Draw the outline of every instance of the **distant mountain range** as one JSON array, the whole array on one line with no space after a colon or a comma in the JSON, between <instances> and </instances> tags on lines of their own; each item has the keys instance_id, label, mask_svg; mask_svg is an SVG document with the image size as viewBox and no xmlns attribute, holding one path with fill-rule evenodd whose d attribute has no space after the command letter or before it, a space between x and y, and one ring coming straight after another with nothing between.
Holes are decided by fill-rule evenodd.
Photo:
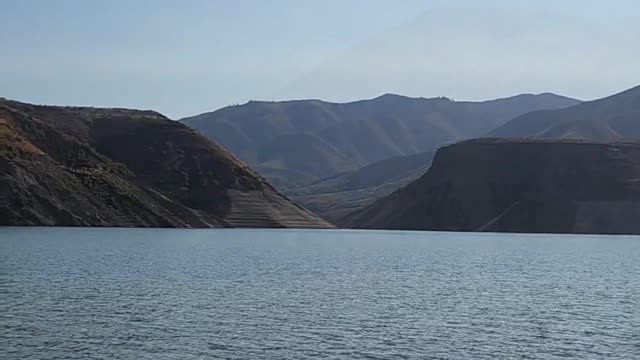
<instances>
[{"instance_id":1,"label":"distant mountain range","mask_svg":"<svg viewBox=\"0 0 640 360\"><path fill-rule=\"evenodd\" d=\"M327 223L305 210L289 202L261 178L225 150L183 125L152 111L46 106L39 106L0 99L0 225L129 226L176 227L331 227Z\"/></svg>"},{"instance_id":2,"label":"distant mountain range","mask_svg":"<svg viewBox=\"0 0 640 360\"><path fill-rule=\"evenodd\" d=\"M303 206L333 221L345 214L388 194L423 173L430 162L433 152L442 145L483 135L517 116L540 109L557 109L578 104L578 100L548 93L536 95L527 94L484 102L460 102L445 98L412 98L390 94L373 99L341 104L312 100L273 102L252 101L243 105L233 106L181 120L185 124L224 146L255 169L271 183ZM412 156L404 160L400 156Z\"/></svg>"},{"instance_id":3,"label":"distant mountain range","mask_svg":"<svg viewBox=\"0 0 640 360\"><path fill-rule=\"evenodd\" d=\"M608 141L631 139L640 139L640 86L639 86L606 98L587 102L559 110L549 110L535 111L518 117L491 132L488 136L493 137L520 137L540 139L574 139Z\"/></svg>"},{"instance_id":4,"label":"distant mountain range","mask_svg":"<svg viewBox=\"0 0 640 360\"><path fill-rule=\"evenodd\" d=\"M371 163L396 156L411 155L433 150L441 145L483 135L517 116L540 109L557 109L577 104L577 100L547 93L538 95L520 95L509 98L483 102L458 102L445 98L412 98L389 94L373 99L341 104L312 100L273 102L252 101L246 104L230 107L179 120L222 145L254 168L280 189L289 189L306 185L347 172L356 170Z\"/></svg>"},{"instance_id":5,"label":"distant mountain range","mask_svg":"<svg viewBox=\"0 0 640 360\"><path fill-rule=\"evenodd\" d=\"M337 221L340 226L363 228L449 230L462 231L569 232L604 233L640 233L637 219L640 213L640 145L636 141L640 132L640 86L603 99L587 102L564 109L532 112L518 117L488 135L505 139L489 138L463 142L442 148L436 154L433 164L426 174L388 196Z\"/></svg>"}]
</instances>

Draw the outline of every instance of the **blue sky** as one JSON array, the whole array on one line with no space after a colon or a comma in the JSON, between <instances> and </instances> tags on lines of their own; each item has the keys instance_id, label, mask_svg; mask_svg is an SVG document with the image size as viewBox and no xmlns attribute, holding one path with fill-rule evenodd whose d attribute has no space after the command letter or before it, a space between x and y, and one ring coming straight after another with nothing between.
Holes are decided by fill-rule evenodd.
<instances>
[{"instance_id":1,"label":"blue sky","mask_svg":"<svg viewBox=\"0 0 640 360\"><path fill-rule=\"evenodd\" d=\"M526 92L551 91L590 100L640 83L640 67L636 65L640 54L640 0L583 0L543 1L487 0L482 1L376 0L185 0L181 1L155 0L0 0L0 41L0 96L37 103L128 107L154 109L176 119L251 99L320 98L332 101L347 101L392 92L413 96L449 96L458 99L480 100Z\"/></svg>"}]
</instances>

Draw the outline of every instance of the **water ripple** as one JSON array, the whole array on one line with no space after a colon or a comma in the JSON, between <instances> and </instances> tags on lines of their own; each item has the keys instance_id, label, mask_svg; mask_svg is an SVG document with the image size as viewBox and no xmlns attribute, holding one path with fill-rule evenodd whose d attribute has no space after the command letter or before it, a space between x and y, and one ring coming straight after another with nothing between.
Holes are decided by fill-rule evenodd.
<instances>
[{"instance_id":1,"label":"water ripple","mask_svg":"<svg viewBox=\"0 0 640 360\"><path fill-rule=\"evenodd\" d=\"M0 228L0 359L190 359L213 358L238 359L562 359L639 359L640 353L640 237L512 236L508 235L318 231L62 229L28 229Z\"/></svg>"}]
</instances>

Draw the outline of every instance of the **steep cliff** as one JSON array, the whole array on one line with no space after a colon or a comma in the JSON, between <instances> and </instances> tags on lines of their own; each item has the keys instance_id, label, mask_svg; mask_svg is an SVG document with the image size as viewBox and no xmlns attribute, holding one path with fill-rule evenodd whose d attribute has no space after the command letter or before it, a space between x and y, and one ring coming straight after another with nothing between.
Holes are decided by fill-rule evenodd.
<instances>
[{"instance_id":1,"label":"steep cliff","mask_svg":"<svg viewBox=\"0 0 640 360\"><path fill-rule=\"evenodd\" d=\"M561 141L530 141L483 139L463 142L442 148L437 153L431 168L425 175L400 190L345 218L341 226L358 228L429 230L577 233L640 233L640 162L640 143L596 143Z\"/></svg>"}]
</instances>

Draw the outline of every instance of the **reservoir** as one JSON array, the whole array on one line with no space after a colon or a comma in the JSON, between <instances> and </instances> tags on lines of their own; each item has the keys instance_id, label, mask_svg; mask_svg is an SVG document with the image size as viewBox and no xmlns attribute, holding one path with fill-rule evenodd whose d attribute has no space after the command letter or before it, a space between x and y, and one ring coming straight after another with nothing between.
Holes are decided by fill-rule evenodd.
<instances>
[{"instance_id":1,"label":"reservoir","mask_svg":"<svg viewBox=\"0 0 640 360\"><path fill-rule=\"evenodd\" d=\"M30 228L0 228L0 359L9 359L504 359L640 359L640 236L521 235L508 234L325 230L213 230Z\"/></svg>"}]
</instances>

